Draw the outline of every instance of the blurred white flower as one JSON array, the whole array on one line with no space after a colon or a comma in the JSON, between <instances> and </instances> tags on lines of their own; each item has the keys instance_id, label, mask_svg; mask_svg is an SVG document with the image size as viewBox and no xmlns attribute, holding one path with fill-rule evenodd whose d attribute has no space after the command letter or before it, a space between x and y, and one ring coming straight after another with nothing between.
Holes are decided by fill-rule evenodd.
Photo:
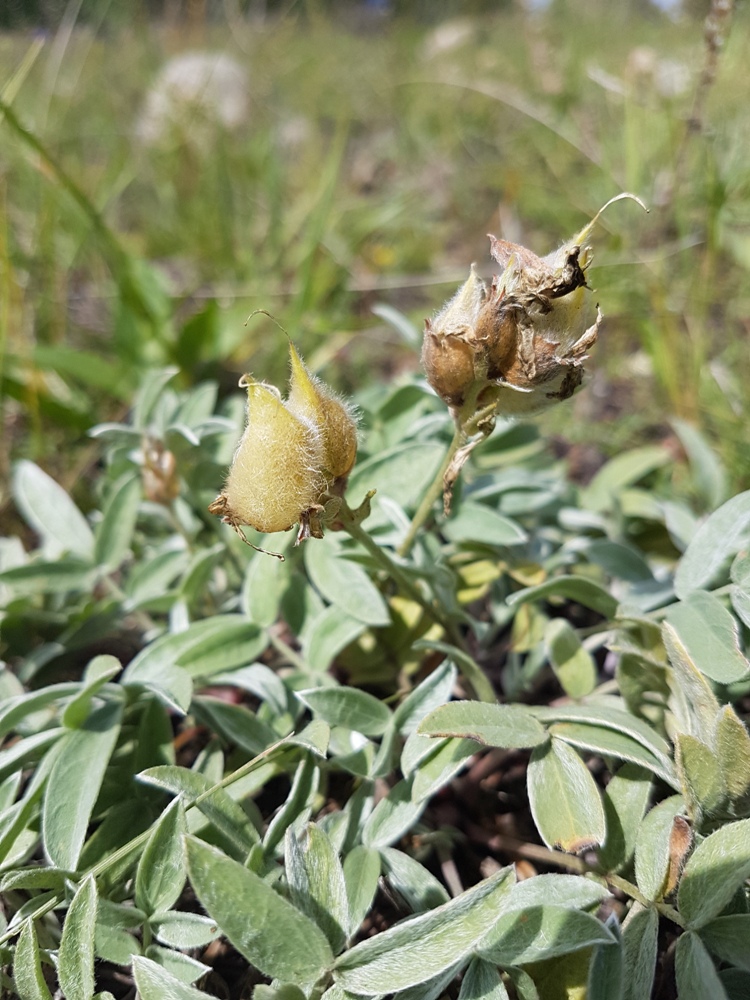
<instances>
[{"instance_id":1,"label":"blurred white flower","mask_svg":"<svg viewBox=\"0 0 750 1000\"><path fill-rule=\"evenodd\" d=\"M249 92L247 71L235 60L224 53L188 52L171 58L163 67L147 95L135 128L137 138L149 145L156 145L173 136L176 130L183 137L203 142L212 127L218 126L230 131L238 128L247 120L249 112Z\"/></svg>"},{"instance_id":2,"label":"blurred white flower","mask_svg":"<svg viewBox=\"0 0 750 1000\"><path fill-rule=\"evenodd\" d=\"M464 46L475 38L477 30L475 21L466 17L459 17L444 21L427 34L422 47L422 58L427 61L437 58Z\"/></svg>"}]
</instances>

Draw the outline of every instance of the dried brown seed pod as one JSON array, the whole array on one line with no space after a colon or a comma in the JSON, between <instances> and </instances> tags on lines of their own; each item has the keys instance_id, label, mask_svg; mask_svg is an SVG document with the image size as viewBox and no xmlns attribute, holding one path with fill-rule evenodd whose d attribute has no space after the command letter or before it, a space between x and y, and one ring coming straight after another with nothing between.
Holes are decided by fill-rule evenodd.
<instances>
[{"instance_id":1,"label":"dried brown seed pod","mask_svg":"<svg viewBox=\"0 0 750 1000\"><path fill-rule=\"evenodd\" d=\"M592 260L587 241L600 213L583 230L553 253L541 258L525 247L490 236L490 254L503 270L495 277L489 290L473 269L468 280L425 329L423 361L427 377L434 390L455 410L467 409L462 419L470 418L475 411L494 403L496 413L511 415L534 413L570 396L581 383L583 376L582 364L597 339L601 315L586 284L586 271ZM619 195L614 201L634 195Z\"/></svg>"},{"instance_id":2,"label":"dried brown seed pod","mask_svg":"<svg viewBox=\"0 0 750 1000\"><path fill-rule=\"evenodd\" d=\"M583 381L583 363L597 339L602 317L586 283L586 271L592 260L588 239L601 211L613 202L629 197L645 208L634 195L622 194L608 202L587 226L553 253L541 258L525 247L490 236L490 254L502 269L488 289L472 267L468 280L432 321L426 321L422 358L427 380L438 395L451 407L458 430L453 453L444 476L444 508L448 514L453 486L472 449L492 431L496 415L516 416L533 414L571 396Z\"/></svg>"}]
</instances>

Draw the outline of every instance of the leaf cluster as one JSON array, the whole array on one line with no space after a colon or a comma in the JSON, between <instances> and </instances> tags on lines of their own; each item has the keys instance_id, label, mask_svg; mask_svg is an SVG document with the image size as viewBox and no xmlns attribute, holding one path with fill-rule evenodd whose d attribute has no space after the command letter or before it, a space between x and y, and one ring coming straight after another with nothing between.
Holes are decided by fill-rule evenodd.
<instances>
[{"instance_id":1,"label":"leaf cluster","mask_svg":"<svg viewBox=\"0 0 750 1000\"><path fill-rule=\"evenodd\" d=\"M288 556L283 563L255 553L203 511L240 430L241 400L232 398L217 414L214 384L179 392L169 370L144 382L127 423L96 428L105 461L99 510L85 516L53 480L30 462L18 466L13 487L19 509L40 541L31 553L4 539L0 577L5 654L0 715L0 868L7 915L1 955L20 999L50 997L57 983L68 998L106 997L117 987L104 970L128 967L142 998L210 996L222 938L243 958L259 999L400 995L410 998L556 997L561 983L588 985L589 997L645 997L675 976L680 997L739 997L746 988L750 822L750 741L741 711L750 683L748 659L750 494L739 494L706 516L673 496L671 454L656 446L620 455L583 488L572 485L529 425L504 424L480 453L449 520L437 520L405 551L411 517L440 465L449 432L447 417L419 382L362 395L363 439L350 490L378 489L365 532L330 534L296 549L283 534L272 539ZM523 762L528 833L495 846L457 882L446 875L470 833L441 822L438 804L485 754ZM725 480L718 460L714 482L698 463L692 476L705 513Z\"/></svg>"}]
</instances>

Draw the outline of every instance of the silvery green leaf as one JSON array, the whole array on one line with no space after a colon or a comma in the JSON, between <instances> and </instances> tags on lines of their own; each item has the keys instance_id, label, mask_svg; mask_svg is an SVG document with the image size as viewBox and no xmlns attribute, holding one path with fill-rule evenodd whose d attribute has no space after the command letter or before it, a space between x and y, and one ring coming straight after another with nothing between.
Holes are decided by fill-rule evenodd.
<instances>
[{"instance_id":1,"label":"silvery green leaf","mask_svg":"<svg viewBox=\"0 0 750 1000\"><path fill-rule=\"evenodd\" d=\"M399 924L345 952L337 961L334 970L335 980L348 991L371 995L402 991L433 978L468 956L500 912L513 880L512 869L506 868L443 905Z\"/></svg>"},{"instance_id":2,"label":"silvery green leaf","mask_svg":"<svg viewBox=\"0 0 750 1000\"><path fill-rule=\"evenodd\" d=\"M187 837L188 868L190 880L202 905L236 949L264 975L303 986L313 984L333 963L333 954L325 936L318 926L260 877L214 848L195 838Z\"/></svg>"},{"instance_id":3,"label":"silvery green leaf","mask_svg":"<svg viewBox=\"0 0 750 1000\"><path fill-rule=\"evenodd\" d=\"M58 974L60 985L67 1000L92 1000L94 992L94 950L97 904L97 890L94 878L90 875L79 886L67 912L60 941L58 957Z\"/></svg>"}]
</instances>

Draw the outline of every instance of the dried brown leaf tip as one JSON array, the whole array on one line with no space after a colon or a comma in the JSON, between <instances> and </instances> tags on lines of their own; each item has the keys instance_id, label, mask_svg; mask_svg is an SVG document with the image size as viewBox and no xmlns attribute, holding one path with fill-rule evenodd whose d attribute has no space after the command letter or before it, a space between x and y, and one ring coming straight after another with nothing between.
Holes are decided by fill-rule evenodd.
<instances>
[{"instance_id":1,"label":"dried brown leaf tip","mask_svg":"<svg viewBox=\"0 0 750 1000\"><path fill-rule=\"evenodd\" d=\"M240 526L247 525L268 533L288 530L299 523L298 542L310 537L322 537L324 522L335 515L356 457L357 442L356 425L350 408L307 369L294 347L290 344L291 375L288 396L285 401L274 386L243 376L239 384L248 391L247 425L238 446L223 490L209 508L244 537Z\"/></svg>"},{"instance_id":2,"label":"dried brown leaf tip","mask_svg":"<svg viewBox=\"0 0 750 1000\"><path fill-rule=\"evenodd\" d=\"M598 336L602 316L586 283L586 272L592 260L589 237L603 209L626 197L645 207L634 195L622 194L611 200L582 231L546 257L539 257L525 247L490 236L490 254L502 269L488 287L472 267L467 281L433 319L426 322L422 358L429 384L449 406L466 440L446 474L446 509L449 505L451 488L471 449L492 431L496 415L516 416L533 414L571 396L582 382L585 361Z\"/></svg>"}]
</instances>

